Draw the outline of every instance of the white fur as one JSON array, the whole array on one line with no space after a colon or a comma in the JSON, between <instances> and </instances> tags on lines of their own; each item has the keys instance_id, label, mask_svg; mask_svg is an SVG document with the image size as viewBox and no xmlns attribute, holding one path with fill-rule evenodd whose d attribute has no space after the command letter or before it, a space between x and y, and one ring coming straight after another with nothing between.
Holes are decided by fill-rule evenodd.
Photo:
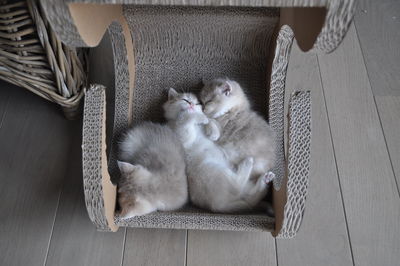
<instances>
[{"instance_id":1,"label":"white fur","mask_svg":"<svg viewBox=\"0 0 400 266\"><path fill-rule=\"evenodd\" d=\"M253 165L253 159L250 157L246 158L238 164L237 169L229 163L223 150L204 134L205 129L203 125L208 124L207 129L214 140L217 140L219 136L219 127L214 120L209 120L204 114L200 108L189 109L188 101L194 104L198 103L197 98L192 94L178 94L174 91L170 90L169 99L164 105L165 116L168 120L169 125L177 134L182 143L186 153L186 159L189 189L189 195L193 204L203 208L209 209L215 212L231 212L250 209L255 206L264 195L267 184L264 182L253 183L249 178Z\"/></svg>"},{"instance_id":2,"label":"white fur","mask_svg":"<svg viewBox=\"0 0 400 266\"><path fill-rule=\"evenodd\" d=\"M120 159L124 161L118 161L118 165L121 173L121 177L118 188L118 199L121 210L120 217L124 219L147 214L156 211L167 211L179 209L187 202L188 198L187 178L185 173L184 150L175 133L166 125L155 124L150 122L145 122L127 131L120 144Z\"/></svg>"}]
</instances>

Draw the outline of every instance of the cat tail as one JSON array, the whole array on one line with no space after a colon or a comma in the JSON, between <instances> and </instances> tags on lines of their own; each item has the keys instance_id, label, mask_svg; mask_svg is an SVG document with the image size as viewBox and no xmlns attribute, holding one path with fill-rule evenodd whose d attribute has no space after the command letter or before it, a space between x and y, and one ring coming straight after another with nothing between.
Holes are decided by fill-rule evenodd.
<instances>
[{"instance_id":1,"label":"cat tail","mask_svg":"<svg viewBox=\"0 0 400 266\"><path fill-rule=\"evenodd\" d=\"M127 161L132 161L133 158L136 153L143 145L143 141L145 137L144 135L143 137L143 132L137 128L135 128L130 130L124 134L123 139L119 144L119 148L120 156L121 159Z\"/></svg>"}]
</instances>

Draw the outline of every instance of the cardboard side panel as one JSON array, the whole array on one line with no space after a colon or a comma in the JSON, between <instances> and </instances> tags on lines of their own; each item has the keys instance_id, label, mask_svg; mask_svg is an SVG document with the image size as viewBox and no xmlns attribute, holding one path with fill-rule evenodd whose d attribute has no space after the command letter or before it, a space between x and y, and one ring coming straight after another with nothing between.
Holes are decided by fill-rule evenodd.
<instances>
[{"instance_id":1,"label":"cardboard side panel","mask_svg":"<svg viewBox=\"0 0 400 266\"><path fill-rule=\"evenodd\" d=\"M121 20L122 14L122 5L114 5L106 4L108 5L87 4L75 3L71 3L68 5L71 16L78 31L83 41L90 47L97 46L101 40L104 34L107 29L109 24L113 21L117 20Z\"/></svg>"},{"instance_id":2,"label":"cardboard side panel","mask_svg":"<svg viewBox=\"0 0 400 266\"><path fill-rule=\"evenodd\" d=\"M112 184L110 174L109 176L108 169L106 151L106 116L107 115L103 114L102 137L101 159L102 171L102 180L101 180L103 192L104 207L104 211L107 222L110 230L114 232L118 230L118 226L114 222L114 213L116 205L116 199L117 195L116 186ZM106 103L104 100L104 110L106 110Z\"/></svg>"},{"instance_id":3,"label":"cardboard side panel","mask_svg":"<svg viewBox=\"0 0 400 266\"><path fill-rule=\"evenodd\" d=\"M86 207L90 218L99 230L110 231L116 231L118 227L114 223L113 219L116 201L116 188L111 182L107 169L106 142L106 131L105 127L106 119L106 113L105 87L101 85L92 85L86 92L84 110L82 148L82 157L83 179L84 190Z\"/></svg>"}]
</instances>

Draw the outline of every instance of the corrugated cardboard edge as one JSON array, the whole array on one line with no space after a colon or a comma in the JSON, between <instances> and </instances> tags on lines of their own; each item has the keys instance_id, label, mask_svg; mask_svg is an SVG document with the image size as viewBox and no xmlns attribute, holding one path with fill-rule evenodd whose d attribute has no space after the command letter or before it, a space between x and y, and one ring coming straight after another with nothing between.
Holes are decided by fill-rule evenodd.
<instances>
[{"instance_id":1,"label":"corrugated cardboard edge","mask_svg":"<svg viewBox=\"0 0 400 266\"><path fill-rule=\"evenodd\" d=\"M131 124L132 103L134 80L135 75L133 44L131 35L128 24L122 12L122 5L100 5L92 4L70 3L68 6L72 18L81 38L87 45L92 47L98 45L106 31L108 27L114 20L121 24L125 41L126 51L126 55L128 60L129 82L129 93L128 124ZM108 169L106 150L106 114L103 115L102 134L102 147L101 151L102 165L102 184L104 204L104 213L111 231L116 231L118 228L114 221L114 215L117 195L116 186L112 184ZM96 13L96 17L92 15ZM104 100L104 105L107 103Z\"/></svg>"},{"instance_id":2,"label":"corrugated cardboard edge","mask_svg":"<svg viewBox=\"0 0 400 266\"><path fill-rule=\"evenodd\" d=\"M134 53L133 42L128 24L123 14L123 9L121 4L105 4L101 5L97 4L69 3L68 5L71 16L78 31L82 39L88 46L93 47L98 45L107 29L110 24L114 21L119 22L123 30L123 34L125 39L126 53L128 59L129 81L129 99L132 99L133 95L134 80L135 76ZM128 117L128 124L131 125L132 103L133 101L129 100Z\"/></svg>"},{"instance_id":3,"label":"corrugated cardboard edge","mask_svg":"<svg viewBox=\"0 0 400 266\"><path fill-rule=\"evenodd\" d=\"M104 110L102 124L102 132L101 143L102 141L101 150L101 158L102 180L102 185L104 205L104 214L106 218L110 230L114 232L118 230L118 226L114 223L114 213L116 205L116 199L117 195L116 186L112 184L110 176L108 170L106 150L106 117L105 113L106 107L106 100L104 100Z\"/></svg>"}]
</instances>

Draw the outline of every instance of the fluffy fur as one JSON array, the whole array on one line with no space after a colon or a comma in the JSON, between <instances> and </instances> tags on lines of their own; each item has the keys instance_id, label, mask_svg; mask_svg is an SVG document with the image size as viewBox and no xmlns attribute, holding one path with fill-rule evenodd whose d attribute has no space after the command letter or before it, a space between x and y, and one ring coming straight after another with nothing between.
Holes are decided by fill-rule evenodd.
<instances>
[{"instance_id":1,"label":"fluffy fur","mask_svg":"<svg viewBox=\"0 0 400 266\"><path fill-rule=\"evenodd\" d=\"M119 202L121 209L121 218L127 218L147 214L157 210L164 211L174 210L180 208L187 202L188 198L187 178L185 172L184 151L180 142L172 130L166 125L155 124L150 122L146 122L128 131L120 144L120 159L124 162L118 162L121 173L121 180L119 184Z\"/></svg>"},{"instance_id":2,"label":"fluffy fur","mask_svg":"<svg viewBox=\"0 0 400 266\"><path fill-rule=\"evenodd\" d=\"M174 90L170 88L168 101L164 105L165 116L168 120L168 123L175 132L182 143L186 153L186 158L189 190L190 200L194 205L211 210L215 212L230 212L248 210L254 207L262 198L266 192L266 182L262 179L255 183L251 182L249 179L253 166L253 158L249 157L244 158L237 165L237 171L235 165L230 164L221 148L210 139L217 140L219 136L219 128L217 123L213 120L209 120L203 112L200 104L195 95L188 93L179 94ZM207 130L210 138L204 134L204 124L208 125Z\"/></svg>"},{"instance_id":3,"label":"fluffy fur","mask_svg":"<svg viewBox=\"0 0 400 266\"><path fill-rule=\"evenodd\" d=\"M200 98L204 106L204 113L218 122L221 127L221 136L217 142L223 149L227 156L229 161L234 164L238 163L245 158L251 157L255 159L251 175L251 179L255 182L260 178L266 178L270 181L274 176L269 172L275 164L275 134L264 119L251 109L249 102L242 88L238 83L227 78L219 78L210 82L206 82L200 93Z\"/></svg>"}]
</instances>

